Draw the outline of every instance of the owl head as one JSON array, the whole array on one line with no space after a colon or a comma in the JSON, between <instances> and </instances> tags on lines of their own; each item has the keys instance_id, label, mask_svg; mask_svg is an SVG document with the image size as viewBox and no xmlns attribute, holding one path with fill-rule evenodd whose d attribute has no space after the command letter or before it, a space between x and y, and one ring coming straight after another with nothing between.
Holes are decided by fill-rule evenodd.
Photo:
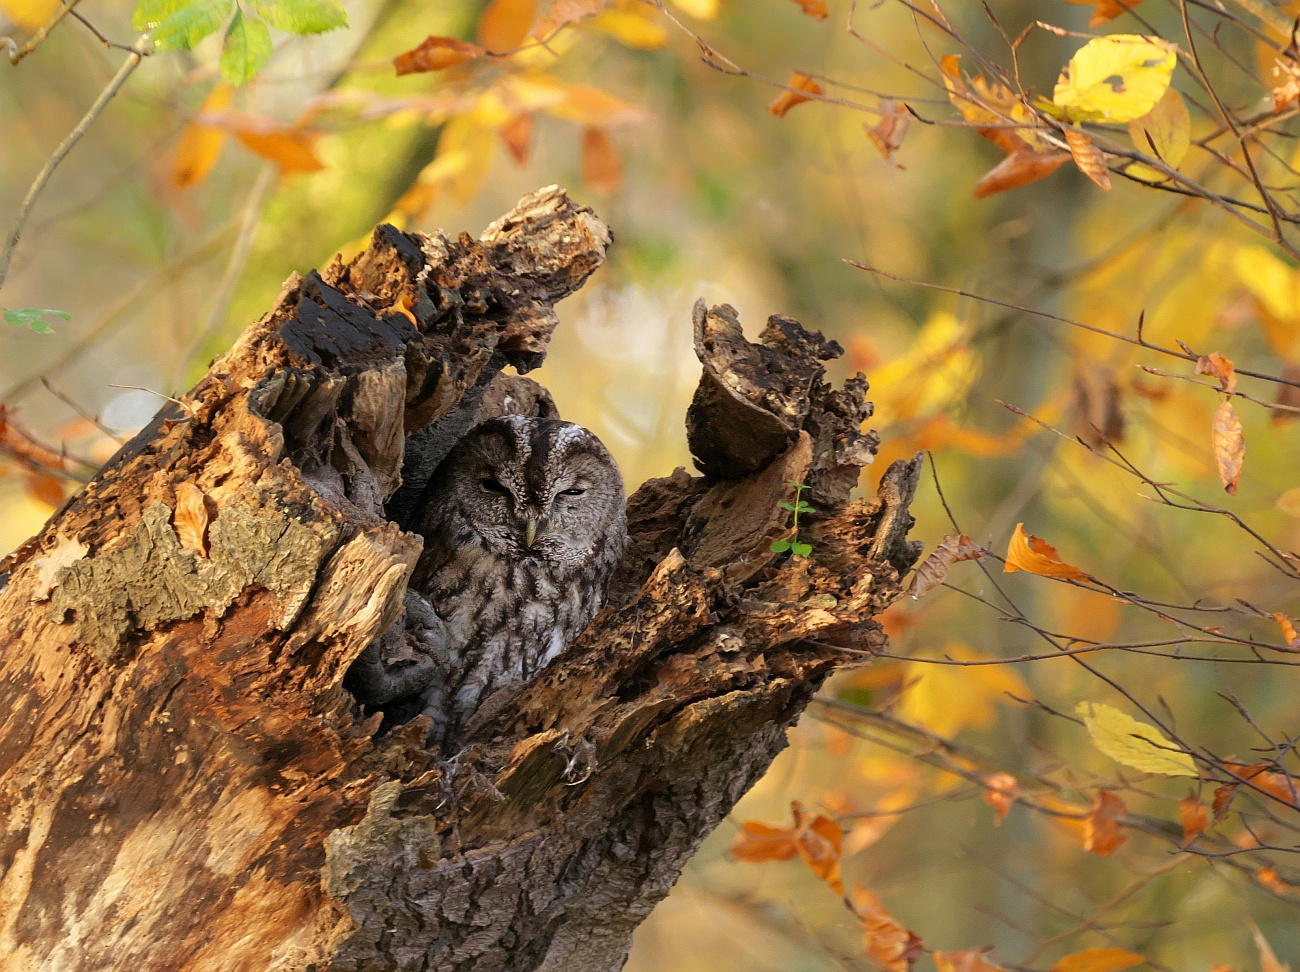
<instances>
[{"instance_id":1,"label":"owl head","mask_svg":"<svg viewBox=\"0 0 1300 972\"><path fill-rule=\"evenodd\" d=\"M611 455L592 432L571 422L510 414L476 426L460 441L439 469L439 493L456 498L459 513L498 557L534 557L558 565L579 566L590 561L611 538L625 534L625 504L623 480Z\"/></svg>"}]
</instances>

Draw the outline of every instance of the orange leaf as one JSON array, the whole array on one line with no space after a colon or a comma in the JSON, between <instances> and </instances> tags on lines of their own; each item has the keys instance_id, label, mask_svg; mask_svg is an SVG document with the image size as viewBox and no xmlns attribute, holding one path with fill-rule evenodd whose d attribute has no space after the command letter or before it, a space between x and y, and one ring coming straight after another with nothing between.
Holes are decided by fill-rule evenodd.
<instances>
[{"instance_id":1,"label":"orange leaf","mask_svg":"<svg viewBox=\"0 0 1300 972\"><path fill-rule=\"evenodd\" d=\"M887 162L894 164L902 170L903 166L893 163L892 154L900 148L910 123L911 117L906 107L897 103L891 99L885 99L880 102L881 118L874 127L868 128L864 125L867 134Z\"/></svg>"},{"instance_id":2,"label":"orange leaf","mask_svg":"<svg viewBox=\"0 0 1300 972\"><path fill-rule=\"evenodd\" d=\"M818 83L801 72L795 71L792 75L788 87L796 90L786 90L770 104L768 110L773 117L783 118L794 106L814 99L797 93L801 91L816 95L824 94L824 90Z\"/></svg>"},{"instance_id":3,"label":"orange leaf","mask_svg":"<svg viewBox=\"0 0 1300 972\"><path fill-rule=\"evenodd\" d=\"M1054 547L1041 538L1024 533L1023 523L1018 523L1009 544L1004 573L1010 573L1022 570L1044 576L1087 581L1088 576L1077 568L1063 562Z\"/></svg>"},{"instance_id":4,"label":"orange leaf","mask_svg":"<svg viewBox=\"0 0 1300 972\"><path fill-rule=\"evenodd\" d=\"M1184 837L1184 843L1189 843L1199 834L1208 829L1210 823L1208 810L1193 792L1179 802L1179 808Z\"/></svg>"},{"instance_id":5,"label":"orange leaf","mask_svg":"<svg viewBox=\"0 0 1300 972\"><path fill-rule=\"evenodd\" d=\"M290 131L286 130L269 132L249 130L235 130L235 137L252 152L279 165L282 173L321 171L325 167L314 152L315 134L304 131Z\"/></svg>"},{"instance_id":6,"label":"orange leaf","mask_svg":"<svg viewBox=\"0 0 1300 972\"><path fill-rule=\"evenodd\" d=\"M202 183L210 173L219 158L225 139L225 132L213 126L190 121L183 129L175 149L170 180L172 187L181 190L188 190ZM220 82L208 95L199 108L199 113L223 110L229 105L233 91L232 86Z\"/></svg>"},{"instance_id":7,"label":"orange leaf","mask_svg":"<svg viewBox=\"0 0 1300 972\"><path fill-rule=\"evenodd\" d=\"M819 21L824 21L829 15L829 11L826 3L822 0L794 0L801 8L803 13Z\"/></svg>"},{"instance_id":8,"label":"orange leaf","mask_svg":"<svg viewBox=\"0 0 1300 972\"><path fill-rule=\"evenodd\" d=\"M1122 0L1070 0L1070 2L1080 5L1095 5L1093 15L1089 23L1090 28L1101 26L1140 4L1143 0L1130 0L1126 3Z\"/></svg>"},{"instance_id":9,"label":"orange leaf","mask_svg":"<svg viewBox=\"0 0 1300 972\"><path fill-rule=\"evenodd\" d=\"M1300 808L1300 781L1293 778L1282 772L1271 771L1267 763L1258 763L1246 766L1225 759L1225 766L1237 775L1262 791L1290 805ZM1240 784L1231 784L1235 787Z\"/></svg>"},{"instance_id":10,"label":"orange leaf","mask_svg":"<svg viewBox=\"0 0 1300 972\"><path fill-rule=\"evenodd\" d=\"M1084 821L1084 849L1093 852L1102 857L1108 856L1124 843L1126 838L1121 832L1121 827L1118 818L1126 813L1126 807L1121 799L1108 791L1098 791Z\"/></svg>"},{"instance_id":11,"label":"orange leaf","mask_svg":"<svg viewBox=\"0 0 1300 972\"><path fill-rule=\"evenodd\" d=\"M1275 58L1275 62L1272 72L1279 82L1271 91L1274 113L1279 112L1300 98L1300 65L1289 58Z\"/></svg>"},{"instance_id":12,"label":"orange leaf","mask_svg":"<svg viewBox=\"0 0 1300 972\"><path fill-rule=\"evenodd\" d=\"M1011 774L1004 772L998 772L985 779L986 789L982 795L984 802L995 809L995 825L1000 825L1017 799L1018 789L1016 778Z\"/></svg>"},{"instance_id":13,"label":"orange leaf","mask_svg":"<svg viewBox=\"0 0 1300 972\"><path fill-rule=\"evenodd\" d=\"M827 883L839 896L845 894L840 875L840 857L842 834L839 825L829 818L819 815L805 826L800 827L796 840L799 854L815 875Z\"/></svg>"},{"instance_id":14,"label":"orange leaf","mask_svg":"<svg viewBox=\"0 0 1300 972\"><path fill-rule=\"evenodd\" d=\"M1214 377L1220 382L1220 390L1227 394L1233 393L1237 385L1237 379L1232 361L1218 352L1213 352L1208 355L1199 357L1196 364L1195 373Z\"/></svg>"},{"instance_id":15,"label":"orange leaf","mask_svg":"<svg viewBox=\"0 0 1300 972\"><path fill-rule=\"evenodd\" d=\"M52 507L59 508L65 499L64 483L62 479L52 475L41 473L28 473L27 478L27 488L29 493L38 500Z\"/></svg>"},{"instance_id":16,"label":"orange leaf","mask_svg":"<svg viewBox=\"0 0 1300 972\"><path fill-rule=\"evenodd\" d=\"M1230 400L1225 399L1215 412L1212 428L1212 445L1216 466L1225 491L1231 495L1235 495L1244 462L1245 446L1241 423Z\"/></svg>"},{"instance_id":17,"label":"orange leaf","mask_svg":"<svg viewBox=\"0 0 1300 972\"><path fill-rule=\"evenodd\" d=\"M183 482L176 487L176 505L173 517L173 526L182 548L194 551L201 557L207 558L207 540L206 536L209 520L203 491L193 483Z\"/></svg>"},{"instance_id":18,"label":"orange leaf","mask_svg":"<svg viewBox=\"0 0 1300 972\"><path fill-rule=\"evenodd\" d=\"M1279 626L1288 645L1293 650L1300 650L1300 636L1297 632L1292 621L1285 615L1281 613L1275 613L1271 616Z\"/></svg>"},{"instance_id":19,"label":"orange leaf","mask_svg":"<svg viewBox=\"0 0 1300 972\"><path fill-rule=\"evenodd\" d=\"M1276 870L1271 867L1263 867L1257 874L1257 880L1278 895L1286 895L1294 892L1295 888L1282 879Z\"/></svg>"},{"instance_id":20,"label":"orange leaf","mask_svg":"<svg viewBox=\"0 0 1300 972\"><path fill-rule=\"evenodd\" d=\"M989 960L985 953L974 951L950 952L936 952L932 953L932 957L939 972L994 972L1003 968Z\"/></svg>"},{"instance_id":21,"label":"orange leaf","mask_svg":"<svg viewBox=\"0 0 1300 972\"><path fill-rule=\"evenodd\" d=\"M448 37L430 35L418 46L397 56L394 61L396 75L413 73L439 71L486 54L485 49L475 44Z\"/></svg>"},{"instance_id":22,"label":"orange leaf","mask_svg":"<svg viewBox=\"0 0 1300 972\"><path fill-rule=\"evenodd\" d=\"M1078 128L1066 128L1064 133L1072 156L1079 170L1103 190L1110 190L1112 186L1107 165L1104 156L1089 136Z\"/></svg>"},{"instance_id":23,"label":"orange leaf","mask_svg":"<svg viewBox=\"0 0 1300 972\"><path fill-rule=\"evenodd\" d=\"M530 157L535 123L534 114L521 114L512 119L500 129L499 134L511 156L519 166L526 166Z\"/></svg>"},{"instance_id":24,"label":"orange leaf","mask_svg":"<svg viewBox=\"0 0 1300 972\"><path fill-rule=\"evenodd\" d=\"M1114 972L1141 964L1147 960L1143 956L1120 948L1094 948L1063 957L1052 966L1051 972Z\"/></svg>"},{"instance_id":25,"label":"orange leaf","mask_svg":"<svg viewBox=\"0 0 1300 972\"><path fill-rule=\"evenodd\" d=\"M1212 802L1213 822L1217 823L1225 816L1239 785L1234 783L1222 785L1216 788Z\"/></svg>"},{"instance_id":26,"label":"orange leaf","mask_svg":"<svg viewBox=\"0 0 1300 972\"><path fill-rule=\"evenodd\" d=\"M477 30L478 41L490 52L499 54L513 51L522 46L534 22L536 11L535 0L491 0L480 17Z\"/></svg>"},{"instance_id":27,"label":"orange leaf","mask_svg":"<svg viewBox=\"0 0 1300 972\"><path fill-rule=\"evenodd\" d=\"M909 972L912 966L923 952L923 945L920 938L903 927L883 906L877 897L869 890L860 886L855 886L850 899L850 906L861 921L864 933L863 951L870 961L885 972Z\"/></svg>"},{"instance_id":28,"label":"orange leaf","mask_svg":"<svg viewBox=\"0 0 1300 972\"><path fill-rule=\"evenodd\" d=\"M953 534L944 538L936 548L915 570L908 592L913 599L917 599L943 582L953 564L957 562L979 559L984 551L964 534Z\"/></svg>"},{"instance_id":29,"label":"orange leaf","mask_svg":"<svg viewBox=\"0 0 1300 972\"><path fill-rule=\"evenodd\" d=\"M741 833L739 839L730 849L731 855L738 861L753 863L790 860L797 856L798 850L795 840L796 832L795 828L780 828L754 821L747 821L740 824Z\"/></svg>"},{"instance_id":30,"label":"orange leaf","mask_svg":"<svg viewBox=\"0 0 1300 972\"><path fill-rule=\"evenodd\" d=\"M582 145L581 149L582 173L585 182L595 191L603 195L611 195L619 189L622 178L622 167L618 154L608 136L601 128L587 127L582 131Z\"/></svg>"},{"instance_id":31,"label":"orange leaf","mask_svg":"<svg viewBox=\"0 0 1300 972\"><path fill-rule=\"evenodd\" d=\"M974 198L979 199L1028 184L1046 178L1072 157L1068 152L1038 153L1024 149L1018 149L982 177L976 185L972 194Z\"/></svg>"}]
</instances>

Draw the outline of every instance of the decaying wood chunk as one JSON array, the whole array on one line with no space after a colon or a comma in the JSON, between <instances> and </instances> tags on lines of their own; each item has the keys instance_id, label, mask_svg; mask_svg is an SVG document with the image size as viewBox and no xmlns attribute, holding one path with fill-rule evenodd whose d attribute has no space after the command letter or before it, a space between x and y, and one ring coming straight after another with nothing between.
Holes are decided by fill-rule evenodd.
<instances>
[{"instance_id":1,"label":"decaying wood chunk","mask_svg":"<svg viewBox=\"0 0 1300 972\"><path fill-rule=\"evenodd\" d=\"M605 611L534 685L484 703L463 753L449 765L423 749L425 716L380 732L381 714L362 711L342 685L350 665L403 614L421 610L404 596L422 541L401 528L435 465L484 409L553 409L545 390L499 372L536 366L556 322L553 306L601 264L611 236L596 216L553 187L529 196L478 240L378 229L363 255L287 283L279 299L178 405L169 405L0 570L0 808L0 969L106 970L617 970L637 925L672 885L685 861L783 747L787 729L831 670L885 643L875 617L895 599L918 550L906 538L919 464L894 463L873 499L848 500L875 448L862 379L831 389L819 363L837 350L790 319L772 318L759 346L745 342L730 308L697 309L695 326L706 374L691 413L692 446L707 476L674 475L644 484L628 502L632 543ZM807 560L769 550L787 531L788 479L810 482L819 511L800 533L814 548Z\"/></svg>"}]
</instances>

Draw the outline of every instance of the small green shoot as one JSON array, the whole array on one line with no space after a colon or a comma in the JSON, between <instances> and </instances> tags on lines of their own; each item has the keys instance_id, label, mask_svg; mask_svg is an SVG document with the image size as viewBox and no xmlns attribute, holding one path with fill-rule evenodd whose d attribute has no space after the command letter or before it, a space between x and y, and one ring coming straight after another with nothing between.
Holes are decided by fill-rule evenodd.
<instances>
[{"instance_id":1,"label":"small green shoot","mask_svg":"<svg viewBox=\"0 0 1300 972\"><path fill-rule=\"evenodd\" d=\"M4 320L12 325L29 327L33 332L45 334L54 333L45 318L51 316L70 321L72 315L66 311L54 309L19 308L7 308L3 310Z\"/></svg>"},{"instance_id":2,"label":"small green shoot","mask_svg":"<svg viewBox=\"0 0 1300 972\"><path fill-rule=\"evenodd\" d=\"M815 509L808 503L802 499L802 492L810 487L804 484L793 481L788 481L795 490L794 502L780 502L780 507L793 512L793 520L792 525L793 533L791 538L774 541L770 546L770 550L777 553L790 552L795 556L807 558L811 553L812 549L811 544L800 542L798 538L798 523L800 513L812 513Z\"/></svg>"}]
</instances>

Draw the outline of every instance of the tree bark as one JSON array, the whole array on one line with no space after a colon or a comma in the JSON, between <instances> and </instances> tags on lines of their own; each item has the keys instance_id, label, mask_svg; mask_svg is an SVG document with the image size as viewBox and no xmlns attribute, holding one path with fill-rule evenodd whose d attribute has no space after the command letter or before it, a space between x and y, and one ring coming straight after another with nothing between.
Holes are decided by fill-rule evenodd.
<instances>
[{"instance_id":1,"label":"tree bark","mask_svg":"<svg viewBox=\"0 0 1300 972\"><path fill-rule=\"evenodd\" d=\"M874 617L892 602L919 550L906 539L919 462L892 465L874 498L850 501L849 490L875 449L863 379L834 391L820 365L840 349L785 318L773 318L758 345L745 341L731 308L695 309L696 340L706 374L690 418L690 439L706 477L677 473L645 484L628 501L632 543L605 610L538 681L511 697L491 697L473 720L468 748L449 761L424 749L425 716L380 732L382 712L366 713L342 686L350 663L397 620L422 540L402 528L432 469L483 410L505 407L497 375L507 364L522 374L540 362L557 319L552 306L601 266L611 235L595 215L552 186L528 197L476 240L380 229L357 259L289 280L277 302L179 403L170 404L0 570L0 970L616 970L624 963L633 930L670 888L690 855L784 746L785 732L835 665L862 660L885 639ZM789 536L789 481L810 483L816 512L799 523L809 559L771 552L772 541ZM545 392L532 385L528 407L553 409Z\"/></svg>"}]
</instances>

